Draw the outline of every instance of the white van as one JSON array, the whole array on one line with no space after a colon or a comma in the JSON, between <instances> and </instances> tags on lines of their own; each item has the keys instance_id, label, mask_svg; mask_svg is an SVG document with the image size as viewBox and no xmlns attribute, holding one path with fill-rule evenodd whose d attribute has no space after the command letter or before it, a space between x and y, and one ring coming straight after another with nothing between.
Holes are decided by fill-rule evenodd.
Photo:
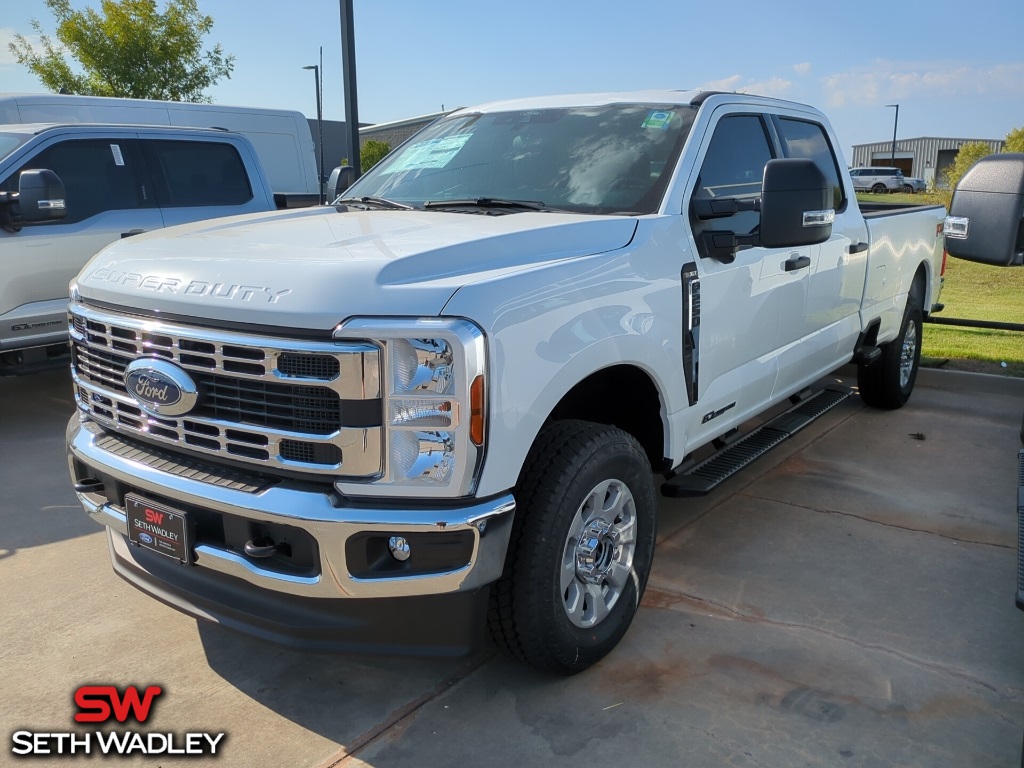
<instances>
[{"instance_id":1,"label":"white van","mask_svg":"<svg viewBox=\"0 0 1024 768\"><path fill-rule=\"evenodd\" d=\"M273 191L281 193L320 193L313 138L306 117L296 111L121 98L97 97L51 94L0 94L0 124L49 123L75 123L120 124L220 128L245 135L255 148Z\"/></svg>"}]
</instances>

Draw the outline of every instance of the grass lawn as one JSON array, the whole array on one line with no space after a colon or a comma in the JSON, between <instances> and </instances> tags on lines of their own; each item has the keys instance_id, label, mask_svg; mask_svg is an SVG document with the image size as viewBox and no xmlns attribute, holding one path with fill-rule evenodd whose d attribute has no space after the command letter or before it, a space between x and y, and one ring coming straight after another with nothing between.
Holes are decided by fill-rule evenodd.
<instances>
[{"instance_id":1,"label":"grass lawn","mask_svg":"<svg viewBox=\"0 0 1024 768\"><path fill-rule=\"evenodd\" d=\"M1024 268L1001 268L948 258L945 281L940 300L946 306L940 316L960 319L998 321L1024 324ZM925 323L923 331L922 365L1024 377L1024 332L1003 331L945 326ZM859 194L857 199L865 202L906 202L923 204L943 201L927 193L881 195Z\"/></svg>"}]
</instances>

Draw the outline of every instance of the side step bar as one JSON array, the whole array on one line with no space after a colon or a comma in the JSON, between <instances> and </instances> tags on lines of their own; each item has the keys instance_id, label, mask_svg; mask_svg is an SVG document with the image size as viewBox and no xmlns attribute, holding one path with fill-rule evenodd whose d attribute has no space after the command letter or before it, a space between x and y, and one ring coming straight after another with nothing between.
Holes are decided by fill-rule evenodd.
<instances>
[{"instance_id":1,"label":"side step bar","mask_svg":"<svg viewBox=\"0 0 1024 768\"><path fill-rule=\"evenodd\" d=\"M706 495L721 483L849 397L851 393L848 389L829 387L813 395L702 461L686 469L663 484L661 490L664 496L675 498L690 497Z\"/></svg>"}]
</instances>

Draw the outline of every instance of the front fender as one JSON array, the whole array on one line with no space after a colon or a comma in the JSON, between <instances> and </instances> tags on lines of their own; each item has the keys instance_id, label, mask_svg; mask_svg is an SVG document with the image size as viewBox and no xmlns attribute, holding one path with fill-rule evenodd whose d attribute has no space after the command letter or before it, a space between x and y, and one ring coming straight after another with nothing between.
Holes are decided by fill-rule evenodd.
<instances>
[{"instance_id":1,"label":"front fender","mask_svg":"<svg viewBox=\"0 0 1024 768\"><path fill-rule=\"evenodd\" d=\"M651 275L652 259L646 261L647 274L639 273L632 267L642 259L637 248L559 263L464 287L449 302L444 314L474 318L488 334L489 383L486 458L477 493L480 497L502 492L514 486L539 429L567 392L593 373L615 365L633 365L645 373L653 382L660 398L667 456L671 442L669 415L685 407L680 326L681 300L678 274ZM612 394L612 398L629 398L629 391Z\"/></svg>"}]
</instances>

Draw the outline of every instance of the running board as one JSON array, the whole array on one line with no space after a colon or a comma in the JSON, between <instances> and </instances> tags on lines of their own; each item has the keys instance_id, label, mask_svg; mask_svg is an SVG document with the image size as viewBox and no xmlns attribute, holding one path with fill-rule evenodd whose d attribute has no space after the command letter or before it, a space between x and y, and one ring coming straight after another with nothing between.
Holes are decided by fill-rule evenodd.
<instances>
[{"instance_id":1,"label":"running board","mask_svg":"<svg viewBox=\"0 0 1024 768\"><path fill-rule=\"evenodd\" d=\"M846 389L828 387L803 401L704 460L685 470L660 486L664 496L676 498L700 496L708 494L721 483L788 438L792 436L850 396L851 392Z\"/></svg>"}]
</instances>

